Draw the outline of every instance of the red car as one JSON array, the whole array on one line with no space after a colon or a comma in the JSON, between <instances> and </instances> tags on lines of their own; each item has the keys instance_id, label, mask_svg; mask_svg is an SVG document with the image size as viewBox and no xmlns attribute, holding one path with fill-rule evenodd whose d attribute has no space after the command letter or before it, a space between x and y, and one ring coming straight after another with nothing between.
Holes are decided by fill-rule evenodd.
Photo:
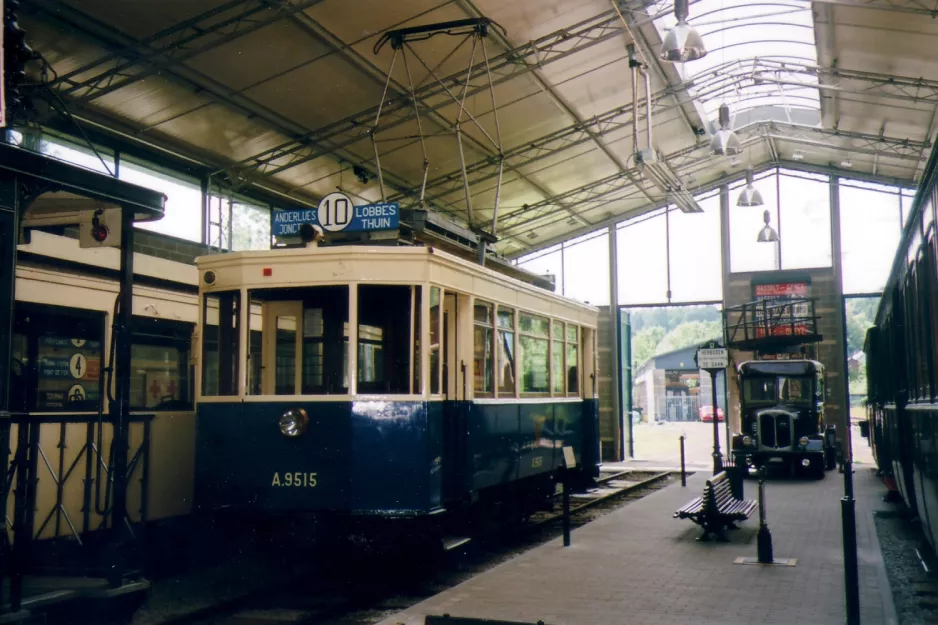
<instances>
[{"instance_id":1,"label":"red car","mask_svg":"<svg viewBox=\"0 0 938 625\"><path fill-rule=\"evenodd\" d=\"M699 408L699 417L701 422L713 422L713 405L704 405ZM724 411L718 407L717 410L717 417L719 423L725 421Z\"/></svg>"}]
</instances>

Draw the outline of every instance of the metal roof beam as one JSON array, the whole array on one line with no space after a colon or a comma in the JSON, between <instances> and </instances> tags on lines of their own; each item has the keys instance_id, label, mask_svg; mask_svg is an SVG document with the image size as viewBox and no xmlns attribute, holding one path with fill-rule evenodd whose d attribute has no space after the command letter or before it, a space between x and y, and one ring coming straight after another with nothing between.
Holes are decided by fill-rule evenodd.
<instances>
[{"instance_id":1,"label":"metal roof beam","mask_svg":"<svg viewBox=\"0 0 938 625\"><path fill-rule=\"evenodd\" d=\"M489 60L493 83L497 85L517 76L529 73L534 69L568 57L621 34L621 29L615 11L611 9L568 28L559 30L505 52ZM344 119L241 161L239 165L247 174L273 175L314 159L328 152L319 145L327 141L338 147L345 147L367 138L367 133L375 118L378 108L374 106ZM386 130L414 119L413 107L407 99L396 99L385 103L382 109L382 127ZM435 101L430 110L437 110L449 104L442 86L434 81L416 90L415 96L426 101ZM474 64L471 70L468 98L489 88L485 61ZM467 72L461 71L443 79L441 83L448 85L457 79L464 79Z\"/></svg>"},{"instance_id":2,"label":"metal roof beam","mask_svg":"<svg viewBox=\"0 0 938 625\"><path fill-rule=\"evenodd\" d=\"M381 86L387 81L390 87L396 92L391 98L410 98L409 89L392 78L388 77L386 73L349 47L312 18L305 14L291 16L289 20L308 35L327 47L333 52ZM543 196L549 196L550 192L531 179L511 164L506 162L505 167L514 173L537 192ZM442 128L448 128L452 125L437 111L430 108L424 101L417 99L417 104L421 109L430 111L427 116ZM480 151L489 153L493 158L497 158L489 146L468 133L463 136ZM584 225L591 225L571 209L566 208L570 215ZM442 200L441 196L424 199L431 203L436 200ZM409 196L409 194L400 194L394 199L399 200ZM496 33L498 29L491 29L490 34ZM261 0L266 2L271 0Z\"/></svg>"},{"instance_id":3,"label":"metal roof beam","mask_svg":"<svg viewBox=\"0 0 938 625\"><path fill-rule=\"evenodd\" d=\"M263 3L252 0L233 0L161 31L140 41L132 42L113 52L58 77L52 84L61 93L82 101L91 101L185 61L218 46L228 43L287 17L298 14L323 0L273 0ZM74 11L51 0L34 0L28 5L48 14Z\"/></svg>"},{"instance_id":4,"label":"metal roof beam","mask_svg":"<svg viewBox=\"0 0 938 625\"><path fill-rule=\"evenodd\" d=\"M926 0L809 0L813 3L818 4L826 4L839 5L851 7L878 10L901 12L923 15L934 17L938 16L938 9L933 2Z\"/></svg>"},{"instance_id":5,"label":"metal roof beam","mask_svg":"<svg viewBox=\"0 0 938 625\"><path fill-rule=\"evenodd\" d=\"M772 121L753 124L736 130L745 143L762 140L767 137L847 152L874 154L907 160L917 161L920 150L927 146L923 142L851 132L845 132ZM629 192L629 182L620 174L615 174L568 191L557 197L566 201L571 201L584 210L597 208L593 204L599 201L605 203L622 197ZM525 232L521 227L530 228L533 221L554 213L553 198L547 198L543 201L505 215L502 232L506 236L516 237ZM667 157L675 170L680 171L694 165L712 160L706 146L691 146L674 152ZM850 145L838 145L833 139L850 141Z\"/></svg>"}]
</instances>

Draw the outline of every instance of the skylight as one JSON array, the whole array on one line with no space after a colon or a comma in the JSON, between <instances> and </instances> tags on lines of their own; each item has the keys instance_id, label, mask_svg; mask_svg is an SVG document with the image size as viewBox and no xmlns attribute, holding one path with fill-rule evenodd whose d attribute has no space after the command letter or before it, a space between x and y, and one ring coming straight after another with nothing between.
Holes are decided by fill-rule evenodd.
<instances>
[{"instance_id":1,"label":"skylight","mask_svg":"<svg viewBox=\"0 0 938 625\"><path fill-rule=\"evenodd\" d=\"M817 77L803 72L792 76L791 70L817 66L817 58L810 4L781 1L737 0L700 0L691 3L689 22L702 36L709 53L704 58L674 66L685 81L693 81L693 86L687 90L699 103L709 120L715 120L719 105L724 102L730 105L736 128L765 119L773 119L817 126L820 121L819 93L816 87ZM669 11L654 21L662 37L676 22L673 13Z\"/></svg>"}]
</instances>

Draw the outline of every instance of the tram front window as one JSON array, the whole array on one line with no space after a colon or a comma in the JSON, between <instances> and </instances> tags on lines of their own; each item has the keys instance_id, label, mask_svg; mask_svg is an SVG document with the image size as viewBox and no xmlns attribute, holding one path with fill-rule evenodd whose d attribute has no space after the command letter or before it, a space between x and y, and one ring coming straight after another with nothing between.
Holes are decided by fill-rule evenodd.
<instances>
[{"instance_id":1,"label":"tram front window","mask_svg":"<svg viewBox=\"0 0 938 625\"><path fill-rule=\"evenodd\" d=\"M327 286L321 287L255 290L250 292L251 310L252 347L248 356L248 390L250 394L271 395L327 394L346 394L348 390L348 286ZM260 350L256 349L254 338L259 334Z\"/></svg>"}]
</instances>

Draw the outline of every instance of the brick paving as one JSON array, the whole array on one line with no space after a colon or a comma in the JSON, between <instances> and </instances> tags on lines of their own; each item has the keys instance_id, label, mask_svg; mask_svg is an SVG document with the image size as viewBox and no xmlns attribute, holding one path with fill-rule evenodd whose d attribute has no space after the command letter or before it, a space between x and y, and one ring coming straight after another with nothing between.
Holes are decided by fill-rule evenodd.
<instances>
[{"instance_id":1,"label":"brick paving","mask_svg":"<svg viewBox=\"0 0 938 625\"><path fill-rule=\"evenodd\" d=\"M564 549L560 539L544 544L383 621L379 625L422 625L426 613L535 623L539 619L550 625L656 625L737 624L834 625L844 622L841 517L842 475L831 471L823 481L768 481L766 510L776 557L797 557L796 567L768 567L733 564L737 556L756 556L757 516L741 524L741 530L729 533L730 543L698 543L698 526L671 518L671 513L700 492L707 476L704 471L689 478L687 489L677 483L600 518L572 532L572 547ZM862 620L864 625L897 623L872 516L873 509L886 508L881 499L884 489L869 467L858 468L855 475ZM746 498L756 498L756 481L745 481Z\"/></svg>"}]
</instances>

